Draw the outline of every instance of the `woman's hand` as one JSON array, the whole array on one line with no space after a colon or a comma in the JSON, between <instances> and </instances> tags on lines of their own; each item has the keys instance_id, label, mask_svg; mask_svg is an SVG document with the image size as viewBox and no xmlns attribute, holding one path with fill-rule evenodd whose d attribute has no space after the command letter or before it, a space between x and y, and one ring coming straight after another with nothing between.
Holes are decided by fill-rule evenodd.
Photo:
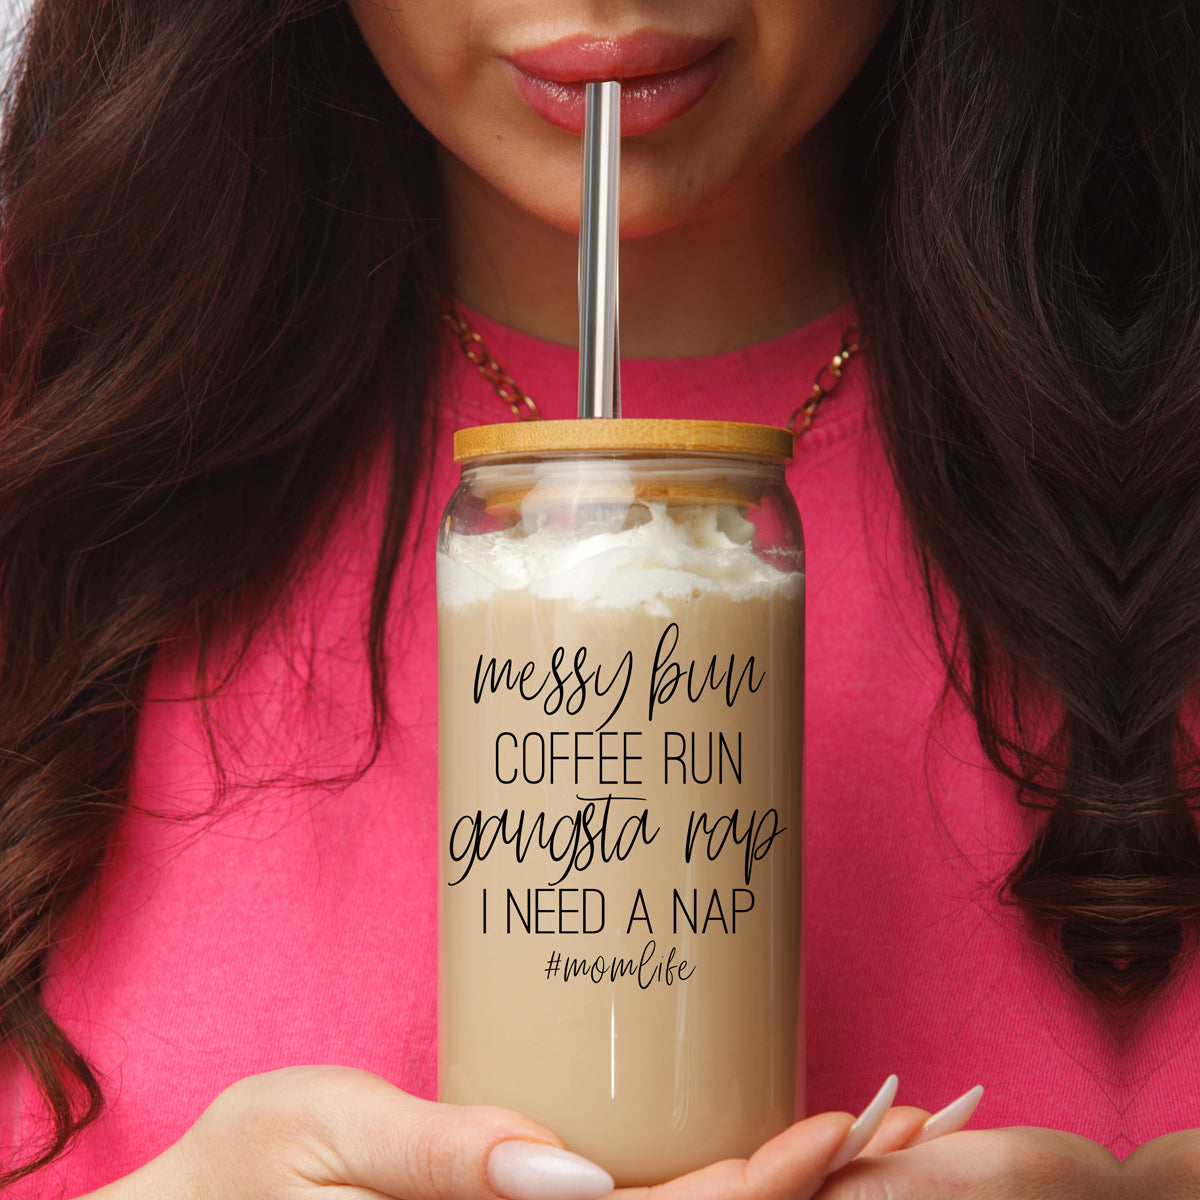
<instances>
[{"instance_id":1,"label":"woman's hand","mask_svg":"<svg viewBox=\"0 0 1200 1200\"><path fill-rule=\"evenodd\" d=\"M865 1149L880 1155L908 1144L931 1121L927 1111L913 1107L891 1107L898 1081L892 1075L856 1120L844 1113L824 1113L796 1123L761 1147L747 1160L724 1160L651 1188L625 1188L615 1193L615 1200L648 1200L653 1190L655 1200L808 1200L819 1192L824 1181Z\"/></svg>"},{"instance_id":2,"label":"woman's hand","mask_svg":"<svg viewBox=\"0 0 1200 1200\"><path fill-rule=\"evenodd\" d=\"M176 1144L135 1173L92 1194L84 1200L263 1200L381 1200L594 1200L611 1190L611 1181L600 1168L566 1151L552 1131L516 1113L494 1108L444 1105L416 1099L371 1074L341 1067L290 1068L248 1078L225 1090ZM826 1113L795 1124L746 1160L721 1162L659 1187L655 1200L806 1200L818 1192L828 1174L865 1145L878 1153L907 1143L929 1116L916 1108L889 1108L895 1082L891 1080L857 1121L846 1113ZM619 1194L627 1200L641 1200L648 1189L629 1189Z\"/></svg>"},{"instance_id":3,"label":"woman's hand","mask_svg":"<svg viewBox=\"0 0 1200 1200\"><path fill-rule=\"evenodd\" d=\"M1193 1200L1200 1195L1200 1129L1191 1129L1161 1136L1141 1145L1124 1162L1124 1196L1131 1200Z\"/></svg>"},{"instance_id":4,"label":"woman's hand","mask_svg":"<svg viewBox=\"0 0 1200 1200\"><path fill-rule=\"evenodd\" d=\"M1110 1152L1087 1138L1032 1126L962 1132L881 1157L861 1157L829 1179L817 1193L816 1200L1114 1200L1127 1196L1132 1200L1165 1200L1168 1192L1130 1190L1120 1162Z\"/></svg>"},{"instance_id":5,"label":"woman's hand","mask_svg":"<svg viewBox=\"0 0 1200 1200\"><path fill-rule=\"evenodd\" d=\"M442 1105L416 1099L369 1072L337 1067L295 1067L245 1078L222 1092L181 1139L146 1166L82 1200L287 1200L310 1196L324 1200L496 1200L497 1193L488 1183L487 1168L492 1152L518 1183L560 1183L561 1192L548 1187L544 1193L587 1200L611 1190L611 1180L597 1167L561 1149L561 1141L543 1126L514 1112L495 1108ZM530 1200L539 1194L536 1186L526 1186Z\"/></svg>"}]
</instances>

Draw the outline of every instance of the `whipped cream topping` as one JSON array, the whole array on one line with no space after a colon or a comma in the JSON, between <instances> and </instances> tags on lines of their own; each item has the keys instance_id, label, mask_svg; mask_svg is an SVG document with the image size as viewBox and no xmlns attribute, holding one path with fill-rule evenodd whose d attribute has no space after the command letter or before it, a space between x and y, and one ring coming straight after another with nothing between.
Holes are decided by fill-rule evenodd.
<instances>
[{"instance_id":1,"label":"whipped cream topping","mask_svg":"<svg viewBox=\"0 0 1200 1200\"><path fill-rule=\"evenodd\" d=\"M671 607L711 593L737 600L768 596L779 588L801 590L804 578L800 572L784 571L761 559L752 544L754 525L733 505L668 506L659 502L627 510L619 508L607 519L602 515L583 527L568 528L550 523L529 529L523 521L508 529L476 535L451 533L437 560L439 604L452 608L490 599L499 592L522 590L538 598L567 600L590 606L625 609L644 607L654 615L668 615ZM632 513L646 516L640 523L630 523Z\"/></svg>"}]
</instances>

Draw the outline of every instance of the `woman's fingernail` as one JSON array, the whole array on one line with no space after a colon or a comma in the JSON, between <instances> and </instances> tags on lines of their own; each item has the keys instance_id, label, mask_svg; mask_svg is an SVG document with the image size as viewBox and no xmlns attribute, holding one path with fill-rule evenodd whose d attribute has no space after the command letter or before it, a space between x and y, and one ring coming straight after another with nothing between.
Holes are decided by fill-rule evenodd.
<instances>
[{"instance_id":1,"label":"woman's fingernail","mask_svg":"<svg viewBox=\"0 0 1200 1200\"><path fill-rule=\"evenodd\" d=\"M849 1129L840 1147L827 1169L830 1174L843 1167L858 1155L876 1133L892 1104L898 1088L898 1076L890 1075L879 1091Z\"/></svg>"},{"instance_id":2,"label":"woman's fingernail","mask_svg":"<svg viewBox=\"0 0 1200 1200\"><path fill-rule=\"evenodd\" d=\"M920 1129L906 1145L906 1148L921 1144L947 1134L961 1130L967 1123L977 1107L983 1094L983 1086L977 1085L938 1112L929 1117Z\"/></svg>"},{"instance_id":3,"label":"woman's fingernail","mask_svg":"<svg viewBox=\"0 0 1200 1200\"><path fill-rule=\"evenodd\" d=\"M613 1190L614 1182L610 1175L597 1165L579 1155L540 1142L510 1140L497 1144L490 1153L487 1165L488 1180L494 1191L506 1200L597 1200Z\"/></svg>"}]
</instances>

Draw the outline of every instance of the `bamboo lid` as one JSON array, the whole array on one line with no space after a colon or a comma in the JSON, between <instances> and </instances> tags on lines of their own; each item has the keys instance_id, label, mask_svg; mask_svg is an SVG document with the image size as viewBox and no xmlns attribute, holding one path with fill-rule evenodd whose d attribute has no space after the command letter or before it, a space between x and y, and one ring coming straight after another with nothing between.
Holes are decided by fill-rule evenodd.
<instances>
[{"instance_id":1,"label":"bamboo lid","mask_svg":"<svg viewBox=\"0 0 1200 1200\"><path fill-rule=\"evenodd\" d=\"M539 454L603 454L613 452L681 453L702 452L772 459L786 463L792 459L793 437L791 431L779 427L722 421L654 419L577 419L510 422L462 429L454 434L454 462L461 463L485 456L525 456Z\"/></svg>"},{"instance_id":2,"label":"bamboo lid","mask_svg":"<svg viewBox=\"0 0 1200 1200\"><path fill-rule=\"evenodd\" d=\"M751 490L744 486L735 486L717 481L708 485L692 484L637 484L626 490L598 487L547 486L498 489L487 493L485 507L488 512L517 510L535 496L537 505L543 508L562 503L577 504L615 502L646 504L660 502L698 506L718 504L752 505L759 502L763 489Z\"/></svg>"}]
</instances>

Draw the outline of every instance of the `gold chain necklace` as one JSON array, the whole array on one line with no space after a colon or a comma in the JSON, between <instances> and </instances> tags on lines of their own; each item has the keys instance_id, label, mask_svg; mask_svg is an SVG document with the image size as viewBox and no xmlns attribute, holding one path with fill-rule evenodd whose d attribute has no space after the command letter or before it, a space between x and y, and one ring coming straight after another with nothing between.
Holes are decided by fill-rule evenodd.
<instances>
[{"instance_id":1,"label":"gold chain necklace","mask_svg":"<svg viewBox=\"0 0 1200 1200\"><path fill-rule=\"evenodd\" d=\"M481 335L470 327L453 306L443 313L443 318L458 339L464 355L488 382L515 417L521 420L539 420L541 416L536 403L500 366L490 354ZM840 349L816 374L811 390L805 400L793 410L786 423L786 427L797 439L808 431L823 400L837 389L849 360L861 349L863 340L860 325L851 322L843 331Z\"/></svg>"}]
</instances>

